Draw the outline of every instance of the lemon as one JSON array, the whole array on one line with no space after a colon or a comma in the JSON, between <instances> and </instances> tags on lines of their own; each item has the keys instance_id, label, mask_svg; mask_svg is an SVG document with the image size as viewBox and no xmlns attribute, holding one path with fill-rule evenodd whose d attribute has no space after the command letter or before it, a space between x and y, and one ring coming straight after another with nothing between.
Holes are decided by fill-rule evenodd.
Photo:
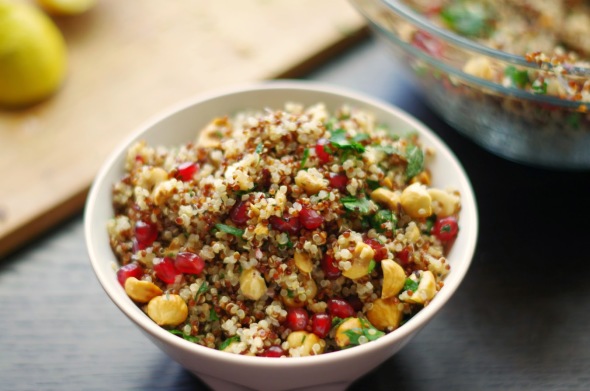
<instances>
[{"instance_id":1,"label":"lemon","mask_svg":"<svg viewBox=\"0 0 590 391\"><path fill-rule=\"evenodd\" d=\"M66 46L63 36L55 24L41 11L31 6L6 0L0 0L0 105L9 106L22 106L37 102L47 97L57 90L63 81L66 73Z\"/></svg>"},{"instance_id":2,"label":"lemon","mask_svg":"<svg viewBox=\"0 0 590 391\"><path fill-rule=\"evenodd\" d=\"M51 14L58 15L75 15L83 13L87 11L94 6L97 0L37 0L37 3L47 12Z\"/></svg>"}]
</instances>

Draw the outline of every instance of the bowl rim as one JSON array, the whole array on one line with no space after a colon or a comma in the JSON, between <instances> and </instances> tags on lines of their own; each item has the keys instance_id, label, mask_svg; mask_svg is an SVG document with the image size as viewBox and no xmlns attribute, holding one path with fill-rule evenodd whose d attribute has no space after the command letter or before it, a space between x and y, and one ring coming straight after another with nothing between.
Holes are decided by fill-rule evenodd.
<instances>
[{"instance_id":1,"label":"bowl rim","mask_svg":"<svg viewBox=\"0 0 590 391\"><path fill-rule=\"evenodd\" d=\"M477 203L471 183L463 167L453 152L437 134L417 119L396 106L358 91L314 81L282 79L241 84L212 90L189 98L169 107L146 121L123 139L103 163L90 187L85 205L84 216L84 230L87 249L95 276L113 303L135 324L155 338L177 348L214 361L242 365L266 367L308 367L341 360L345 360L373 352L394 342L403 340L419 330L426 325L454 294L464 279L474 257L478 238L479 224ZM359 101L390 113L415 128L420 128L436 146L437 153L445 154L459 174L458 180L467 191L462 197L462 204L469 209L467 226L471 228L463 233L468 236L465 250L466 258L459 268L452 269L454 284L445 284L445 289L430 304L415 315L408 323L375 341L349 349L320 355L279 359L232 354L192 343L170 333L152 321L133 303L122 303L121 291L115 291L105 283L107 278L113 279L116 275L107 276L99 265L103 265L106 261L97 259L97 249L106 243L95 243L91 239L95 230L91 216L99 199L99 191L104 185L104 180L121 154L125 152L131 143L153 126L180 111L207 101L230 95L267 90L281 90L304 91L312 93L325 93Z\"/></svg>"},{"instance_id":2,"label":"bowl rim","mask_svg":"<svg viewBox=\"0 0 590 391\"><path fill-rule=\"evenodd\" d=\"M578 101L563 99L556 96L535 94L519 88L498 84L466 73L461 69L454 68L422 51L415 48L399 39L396 35L369 16L361 4L367 0L351 0L359 11L369 22L371 26L403 46L405 50L410 50L414 56L417 56L447 73L454 75L476 85L486 93L489 89L507 96L553 105L580 112L583 108L590 109L590 102ZM397 0L368 0L376 1L416 26L466 51L476 52L506 63L517 65L524 68L536 70L542 70L541 66L533 62L528 61L522 56L500 51L486 46L464 37L450 30L439 27L432 23L428 19ZM589 73L590 69L583 68ZM575 77L574 73L568 77Z\"/></svg>"}]
</instances>

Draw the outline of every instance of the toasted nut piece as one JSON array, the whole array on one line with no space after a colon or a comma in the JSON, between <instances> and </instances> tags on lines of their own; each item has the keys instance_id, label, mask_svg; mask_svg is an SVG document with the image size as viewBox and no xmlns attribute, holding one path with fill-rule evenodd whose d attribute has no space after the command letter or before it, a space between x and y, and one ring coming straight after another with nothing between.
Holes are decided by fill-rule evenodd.
<instances>
[{"instance_id":1,"label":"toasted nut piece","mask_svg":"<svg viewBox=\"0 0 590 391\"><path fill-rule=\"evenodd\" d=\"M391 190L384 187L380 187L371 192L371 199L376 202L382 204L386 205L390 210L397 210L400 202L400 192L395 192Z\"/></svg>"},{"instance_id":2,"label":"toasted nut piece","mask_svg":"<svg viewBox=\"0 0 590 391\"><path fill-rule=\"evenodd\" d=\"M163 168L159 167L147 167L140 172L138 178L137 185L151 191L156 185L168 179L168 174Z\"/></svg>"},{"instance_id":3,"label":"toasted nut piece","mask_svg":"<svg viewBox=\"0 0 590 391\"><path fill-rule=\"evenodd\" d=\"M216 118L201 131L198 136L197 143L198 146L204 148L218 148L220 145L220 138L217 132L217 127L224 124L223 121L228 119L220 118Z\"/></svg>"},{"instance_id":4,"label":"toasted nut piece","mask_svg":"<svg viewBox=\"0 0 590 391\"><path fill-rule=\"evenodd\" d=\"M317 286L314 280L311 276L307 275L301 275L300 273L299 278L303 279L302 285L305 289L305 300L303 300L298 296L291 297L287 296L281 296L284 305L289 308L298 307L302 307L309 302L316 296L317 292Z\"/></svg>"},{"instance_id":5,"label":"toasted nut piece","mask_svg":"<svg viewBox=\"0 0 590 391\"><path fill-rule=\"evenodd\" d=\"M404 301L412 302L420 304L423 304L427 301L431 300L435 295L437 291L436 280L432 272L430 271L426 271L422 273L422 275L418 287L417 291L410 296L404 297Z\"/></svg>"},{"instance_id":6,"label":"toasted nut piece","mask_svg":"<svg viewBox=\"0 0 590 391\"><path fill-rule=\"evenodd\" d=\"M297 349L300 356L304 356L317 355L323 353L326 344L324 340L319 338L316 334L303 331L294 331L296 332L291 332L287 338L289 345L290 350L293 349Z\"/></svg>"},{"instance_id":7,"label":"toasted nut piece","mask_svg":"<svg viewBox=\"0 0 590 391\"><path fill-rule=\"evenodd\" d=\"M139 303L147 303L153 298L162 294L162 290L158 286L151 282L147 281L139 280L134 277L129 277L125 282L124 287L125 291L130 298L135 301Z\"/></svg>"},{"instance_id":8,"label":"toasted nut piece","mask_svg":"<svg viewBox=\"0 0 590 391\"><path fill-rule=\"evenodd\" d=\"M172 179L163 181L155 185L151 195L153 200L156 205L163 205L167 200L169 198L173 195L176 187L177 179L173 178Z\"/></svg>"},{"instance_id":9,"label":"toasted nut piece","mask_svg":"<svg viewBox=\"0 0 590 391\"><path fill-rule=\"evenodd\" d=\"M253 300L257 300L265 294L267 290L267 286L265 281L263 277L257 269L251 268L242 272L239 280L241 293L247 298Z\"/></svg>"},{"instance_id":10,"label":"toasted nut piece","mask_svg":"<svg viewBox=\"0 0 590 391\"><path fill-rule=\"evenodd\" d=\"M420 173L415 176L411 179L412 183L417 182L419 182L427 186L431 186L431 176L429 172L427 171L421 171Z\"/></svg>"},{"instance_id":11,"label":"toasted nut piece","mask_svg":"<svg viewBox=\"0 0 590 391\"><path fill-rule=\"evenodd\" d=\"M489 59L485 57L481 56L470 58L464 66L463 71L468 74L481 78L488 80L492 80L494 71L493 73L492 65Z\"/></svg>"},{"instance_id":12,"label":"toasted nut piece","mask_svg":"<svg viewBox=\"0 0 590 391\"><path fill-rule=\"evenodd\" d=\"M393 182L391 178L389 177L384 177L380 183L383 186L389 189L393 189Z\"/></svg>"},{"instance_id":13,"label":"toasted nut piece","mask_svg":"<svg viewBox=\"0 0 590 391\"><path fill-rule=\"evenodd\" d=\"M389 298L385 299L379 298L374 301L371 308L367 312L367 317L368 319L374 327L382 331L389 329L394 329L398 327L402 317L402 307L398 301L394 298Z\"/></svg>"},{"instance_id":14,"label":"toasted nut piece","mask_svg":"<svg viewBox=\"0 0 590 391\"><path fill-rule=\"evenodd\" d=\"M294 260L295 264L298 268L298 269L304 273L310 273L313 269L313 264L311 260L311 256L307 253L304 253L296 251L294 255Z\"/></svg>"},{"instance_id":15,"label":"toasted nut piece","mask_svg":"<svg viewBox=\"0 0 590 391\"><path fill-rule=\"evenodd\" d=\"M169 245L166 249L165 253L167 254L171 254L176 255L178 252L186 242L187 241L187 237L183 234L181 234L172 239L172 240Z\"/></svg>"},{"instance_id":16,"label":"toasted nut piece","mask_svg":"<svg viewBox=\"0 0 590 391\"><path fill-rule=\"evenodd\" d=\"M405 232L405 236L408 241L412 243L414 243L420 238L421 234L420 230L417 225L413 222L411 222L406 228Z\"/></svg>"},{"instance_id":17,"label":"toasted nut piece","mask_svg":"<svg viewBox=\"0 0 590 391\"><path fill-rule=\"evenodd\" d=\"M258 223L260 224L257 224L254 230L254 234L258 236L265 237L267 237L269 233L268 225L266 224Z\"/></svg>"},{"instance_id":18,"label":"toasted nut piece","mask_svg":"<svg viewBox=\"0 0 590 391\"><path fill-rule=\"evenodd\" d=\"M336 343L339 347L345 347L350 344L350 340L347 334L344 332L353 329L359 329L363 328L359 319L355 317L352 317L347 319L338 326L335 333L334 339Z\"/></svg>"},{"instance_id":19,"label":"toasted nut piece","mask_svg":"<svg viewBox=\"0 0 590 391\"><path fill-rule=\"evenodd\" d=\"M351 261L352 266L348 270L344 270L341 275L351 279L356 279L364 276L369 273L369 269L370 263L374 256L376 252L368 244L361 242L356 245Z\"/></svg>"},{"instance_id":20,"label":"toasted nut piece","mask_svg":"<svg viewBox=\"0 0 590 391\"><path fill-rule=\"evenodd\" d=\"M400 293L405 283L406 275L403 269L399 264L394 261L389 259L381 260L381 267L383 271L383 284L381 297L384 299L395 296Z\"/></svg>"},{"instance_id":21,"label":"toasted nut piece","mask_svg":"<svg viewBox=\"0 0 590 391\"><path fill-rule=\"evenodd\" d=\"M160 326L176 326L185 321L188 315L188 308L186 303L179 295L173 294L166 294L159 296L157 296L150 300L147 306L147 313L150 318Z\"/></svg>"},{"instance_id":22,"label":"toasted nut piece","mask_svg":"<svg viewBox=\"0 0 590 391\"><path fill-rule=\"evenodd\" d=\"M433 213L437 215L438 218L447 217L454 214L459 210L460 202L460 198L456 195L447 191L435 188L431 188L427 190L430 196L431 196L432 202Z\"/></svg>"},{"instance_id":23,"label":"toasted nut piece","mask_svg":"<svg viewBox=\"0 0 590 391\"><path fill-rule=\"evenodd\" d=\"M417 182L405 188L402 193L400 198L400 202L404 211L412 218L426 218L432 214L431 196L429 194L425 186Z\"/></svg>"},{"instance_id":24,"label":"toasted nut piece","mask_svg":"<svg viewBox=\"0 0 590 391\"><path fill-rule=\"evenodd\" d=\"M306 171L304 170L299 170L294 180L297 186L304 190L308 195L312 195L316 194L320 191L326 189L328 186L328 182L316 169L312 168Z\"/></svg>"}]
</instances>

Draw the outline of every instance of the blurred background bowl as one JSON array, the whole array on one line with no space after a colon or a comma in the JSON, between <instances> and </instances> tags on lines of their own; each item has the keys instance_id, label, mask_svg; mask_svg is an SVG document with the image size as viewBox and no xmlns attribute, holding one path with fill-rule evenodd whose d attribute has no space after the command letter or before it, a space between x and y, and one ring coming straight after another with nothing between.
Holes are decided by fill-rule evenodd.
<instances>
[{"instance_id":1,"label":"blurred background bowl","mask_svg":"<svg viewBox=\"0 0 590 391\"><path fill-rule=\"evenodd\" d=\"M126 316L156 345L171 357L215 389L226 391L238 389L277 390L296 389L343 390L353 381L376 367L397 352L438 313L455 292L465 276L474 254L478 233L477 207L470 182L456 157L434 133L412 117L398 109L355 92L308 82L270 82L227 90L212 95L202 96L175 107L147 123L121 144L104 164L94 181L87 200L85 215L85 236L92 267L101 285L111 299ZM323 102L331 111L345 103L374 113L379 121L404 134L410 131L417 132L423 145L434 149L436 154L430 165L434 186L443 187L451 186L460 190L462 207L459 218L461 231L447 258L452 270L445 280L445 285L432 302L401 327L376 341L346 350L311 357L277 359L236 355L201 346L177 337L155 324L127 295L117 280L115 266L117 261L110 247L106 226L114 212L112 206L112 185L123 175L126 150L136 139L144 139L148 144L173 146L195 139L196 135L212 118L248 109L281 108L287 102L297 102L307 105Z\"/></svg>"},{"instance_id":2,"label":"blurred background bowl","mask_svg":"<svg viewBox=\"0 0 590 391\"><path fill-rule=\"evenodd\" d=\"M464 68L468 61L476 58L482 59L498 70L513 66L522 71L539 71L539 65L529 62L523 57L492 49L437 26L398 0L351 0L352 4L367 19L372 30L393 52L397 61L403 65L427 102L441 117L457 130L491 152L508 159L531 165L563 169L589 169L590 163L590 103L562 99L552 96L535 94L516 87L506 86L465 72ZM575 78L577 82L588 76L564 75L561 81L565 83Z\"/></svg>"}]
</instances>

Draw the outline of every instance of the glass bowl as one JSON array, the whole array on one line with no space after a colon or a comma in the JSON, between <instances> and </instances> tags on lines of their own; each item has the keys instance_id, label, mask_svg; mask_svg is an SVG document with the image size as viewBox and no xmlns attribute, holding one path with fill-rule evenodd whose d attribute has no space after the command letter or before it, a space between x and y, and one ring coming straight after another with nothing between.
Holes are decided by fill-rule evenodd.
<instances>
[{"instance_id":1,"label":"glass bowl","mask_svg":"<svg viewBox=\"0 0 590 391\"><path fill-rule=\"evenodd\" d=\"M537 94L505 83L495 82L484 76L473 65L484 64L488 70L501 72L509 68L524 72L552 72L548 65L529 61L524 57L492 49L437 26L407 6L396 0L350 0L356 8L367 20L371 28L393 51L397 59L411 75L428 104L450 125L489 151L507 159L535 166L563 169L590 169L590 103L565 99L555 96ZM565 85L572 83L580 85L587 81L590 70L581 68L558 76L559 82Z\"/></svg>"}]
</instances>

